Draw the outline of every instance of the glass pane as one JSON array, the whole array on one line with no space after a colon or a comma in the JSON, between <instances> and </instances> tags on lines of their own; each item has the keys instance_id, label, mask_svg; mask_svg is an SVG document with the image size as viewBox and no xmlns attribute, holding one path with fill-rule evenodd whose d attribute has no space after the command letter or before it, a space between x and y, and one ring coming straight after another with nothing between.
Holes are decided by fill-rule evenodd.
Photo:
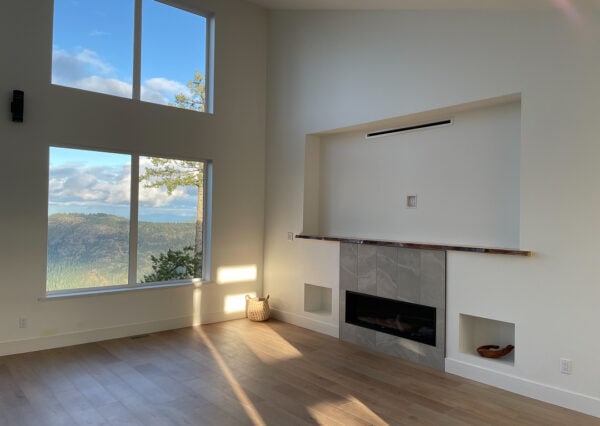
<instances>
[{"instance_id":1,"label":"glass pane","mask_svg":"<svg viewBox=\"0 0 600 426\"><path fill-rule=\"evenodd\" d=\"M202 276L203 183L204 163L200 162L147 157L140 157L139 208L138 243L138 265L137 278L138 282L158 282L189 279Z\"/></svg>"},{"instance_id":2,"label":"glass pane","mask_svg":"<svg viewBox=\"0 0 600 426\"><path fill-rule=\"evenodd\" d=\"M51 291L128 284L131 158L127 155L52 147L50 151L48 219L48 237L47 290Z\"/></svg>"},{"instance_id":3,"label":"glass pane","mask_svg":"<svg viewBox=\"0 0 600 426\"><path fill-rule=\"evenodd\" d=\"M143 9L141 79L141 99L145 101L199 111L204 111L206 64L206 18L198 15L151 0L143 0Z\"/></svg>"},{"instance_id":4,"label":"glass pane","mask_svg":"<svg viewBox=\"0 0 600 426\"><path fill-rule=\"evenodd\" d=\"M132 98L134 0L88 0L84 1L62 0L54 0L53 52L52 65L52 83L59 85L130 98Z\"/></svg>"}]
</instances>

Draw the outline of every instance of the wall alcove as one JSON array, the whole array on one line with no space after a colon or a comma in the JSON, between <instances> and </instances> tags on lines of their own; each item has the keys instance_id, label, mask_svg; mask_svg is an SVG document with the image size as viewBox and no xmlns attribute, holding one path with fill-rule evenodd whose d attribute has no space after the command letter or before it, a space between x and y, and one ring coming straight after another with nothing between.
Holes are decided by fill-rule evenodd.
<instances>
[{"instance_id":1,"label":"wall alcove","mask_svg":"<svg viewBox=\"0 0 600 426\"><path fill-rule=\"evenodd\" d=\"M308 135L306 140L303 234L445 244L463 244L479 246L520 248L520 191L521 99L519 94L513 94L319 133ZM442 125L384 134L374 138L366 138L367 133L420 125L450 120Z\"/></svg>"}]
</instances>

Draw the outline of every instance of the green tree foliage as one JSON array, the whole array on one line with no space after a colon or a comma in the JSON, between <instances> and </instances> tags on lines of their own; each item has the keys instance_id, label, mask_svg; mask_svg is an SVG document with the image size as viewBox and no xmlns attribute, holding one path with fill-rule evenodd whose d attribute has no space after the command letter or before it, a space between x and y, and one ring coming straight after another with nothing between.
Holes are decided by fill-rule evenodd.
<instances>
[{"instance_id":1,"label":"green tree foliage","mask_svg":"<svg viewBox=\"0 0 600 426\"><path fill-rule=\"evenodd\" d=\"M205 85L205 81L204 77L200 71L196 70L193 79L189 81L186 85L190 91L190 94L179 93L175 95L175 102L168 104L171 106L203 112L205 111L206 94Z\"/></svg>"},{"instance_id":2,"label":"green tree foliage","mask_svg":"<svg viewBox=\"0 0 600 426\"><path fill-rule=\"evenodd\" d=\"M61 213L50 215L48 221L47 290L63 290L84 287L92 287L127 283L128 278L129 246L129 226L128 219L106 214ZM167 251L170 248L194 246L195 223L168 223L139 221L138 226L138 274L139 280L152 271L151 255Z\"/></svg>"},{"instance_id":3,"label":"green tree foliage","mask_svg":"<svg viewBox=\"0 0 600 426\"><path fill-rule=\"evenodd\" d=\"M187 246L180 250L173 250L169 249L166 254L161 253L158 257L151 255L153 273L144 276L144 283L188 279L194 277L195 272L200 268L202 255L195 253L194 247Z\"/></svg>"},{"instance_id":4,"label":"green tree foliage","mask_svg":"<svg viewBox=\"0 0 600 426\"><path fill-rule=\"evenodd\" d=\"M195 241L195 253L199 256L202 252L202 233L203 211L204 163L200 162L159 158L151 158L151 166L146 168L142 176L140 176L140 182L144 182L145 188L157 188L164 187L170 196L178 187L195 186L198 190ZM196 277L200 277L201 270L199 266L196 272Z\"/></svg>"}]
</instances>

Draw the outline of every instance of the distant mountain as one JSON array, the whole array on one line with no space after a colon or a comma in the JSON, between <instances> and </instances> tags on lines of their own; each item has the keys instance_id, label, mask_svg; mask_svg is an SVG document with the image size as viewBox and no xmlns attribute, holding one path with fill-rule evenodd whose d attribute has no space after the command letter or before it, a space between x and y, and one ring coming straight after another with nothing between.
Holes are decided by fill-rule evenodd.
<instances>
[{"instance_id":1,"label":"distant mountain","mask_svg":"<svg viewBox=\"0 0 600 426\"><path fill-rule=\"evenodd\" d=\"M69 214L52 214L48 220L48 290L98 286L116 284L123 284L127 282L129 250L129 219L107 214ZM157 256L161 253L166 253L168 249L179 250L186 246L194 246L195 223L173 223L139 222L138 227L138 281L143 280L143 275L151 272L151 255Z\"/></svg>"}]
</instances>

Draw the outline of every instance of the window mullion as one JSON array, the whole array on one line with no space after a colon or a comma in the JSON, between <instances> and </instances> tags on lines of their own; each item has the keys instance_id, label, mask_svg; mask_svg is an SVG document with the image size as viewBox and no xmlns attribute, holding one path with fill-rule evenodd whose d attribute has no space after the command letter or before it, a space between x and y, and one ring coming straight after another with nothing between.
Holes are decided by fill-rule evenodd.
<instances>
[{"instance_id":1,"label":"window mullion","mask_svg":"<svg viewBox=\"0 0 600 426\"><path fill-rule=\"evenodd\" d=\"M209 113L214 113L214 99L213 95L214 91L214 57L215 23L214 16L207 16L206 23L205 48L205 65L206 63L205 72L205 99L204 112Z\"/></svg>"},{"instance_id":2,"label":"window mullion","mask_svg":"<svg viewBox=\"0 0 600 426\"><path fill-rule=\"evenodd\" d=\"M138 238L138 227L139 181L139 155L132 155L131 160L130 212L129 245L129 260L128 285L135 285L137 281L137 260Z\"/></svg>"},{"instance_id":3,"label":"window mullion","mask_svg":"<svg viewBox=\"0 0 600 426\"><path fill-rule=\"evenodd\" d=\"M133 58L133 75L132 79L133 83L133 91L132 96L134 100L141 100L141 62L142 40L142 0L135 0L134 13L134 35Z\"/></svg>"}]
</instances>

